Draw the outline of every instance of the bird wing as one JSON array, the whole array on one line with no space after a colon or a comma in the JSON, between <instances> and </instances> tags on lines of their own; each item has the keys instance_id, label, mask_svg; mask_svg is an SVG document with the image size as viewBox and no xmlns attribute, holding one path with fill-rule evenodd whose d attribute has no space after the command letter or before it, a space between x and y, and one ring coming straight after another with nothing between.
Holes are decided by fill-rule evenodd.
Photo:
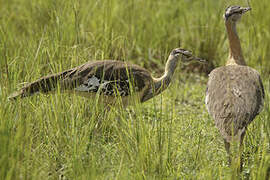
<instances>
[{"instance_id":1,"label":"bird wing","mask_svg":"<svg viewBox=\"0 0 270 180\"><path fill-rule=\"evenodd\" d=\"M264 95L264 91L261 79L258 72L250 67L245 66L233 65L218 68L214 70L210 73L209 78L207 85L206 97L205 102L209 113L215 121L216 126L220 129L221 133L225 136L231 136L246 128L246 127L260 112L263 106Z\"/></svg>"},{"instance_id":2,"label":"bird wing","mask_svg":"<svg viewBox=\"0 0 270 180\"><path fill-rule=\"evenodd\" d=\"M91 92L103 94L108 96L112 96L118 94L121 96L125 96L130 95L132 91L136 92L141 91L146 87L151 77L148 71L138 66L125 63L125 62L120 61L106 60L104 61L90 62L82 65L74 69L66 75L62 82L62 86L66 89L72 89L76 91L87 92Z\"/></svg>"}]
</instances>

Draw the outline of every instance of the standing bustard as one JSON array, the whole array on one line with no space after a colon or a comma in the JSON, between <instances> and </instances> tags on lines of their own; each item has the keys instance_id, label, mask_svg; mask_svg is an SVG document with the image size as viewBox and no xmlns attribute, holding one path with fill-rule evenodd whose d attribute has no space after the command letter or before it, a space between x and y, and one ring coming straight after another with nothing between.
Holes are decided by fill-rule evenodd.
<instances>
[{"instance_id":1,"label":"standing bustard","mask_svg":"<svg viewBox=\"0 0 270 180\"><path fill-rule=\"evenodd\" d=\"M210 73L207 87L205 103L209 113L213 118L217 127L224 139L225 147L229 157L229 162L231 161L230 148L230 144L233 140L240 141L240 154L244 137L248 124L252 122L255 117L259 114L263 107L264 95L264 89L259 73L255 70L247 66L243 56L239 38L236 31L236 24L243 14L252 9L249 7L231 6L226 9L224 16L227 33L229 41L229 56L226 65L215 69ZM242 167L242 162L240 157L240 170Z\"/></svg>"},{"instance_id":2,"label":"standing bustard","mask_svg":"<svg viewBox=\"0 0 270 180\"><path fill-rule=\"evenodd\" d=\"M149 71L141 67L121 61L111 60L98 61L94 62L89 62L80 66L73 68L57 74L48 75L28 84L17 92L13 93L8 99L15 99L18 97L26 97L38 92L47 93L53 91L55 91L57 86L60 87L61 92L73 92L80 95L88 97L95 97L98 93L100 99L101 97L106 104L112 104L116 102L116 97L121 97L124 106L128 105L132 95L137 95L140 102L144 102L153 97L159 94L167 88L170 83L179 59L179 57L183 63L194 61L204 62L204 60L193 56L191 52L184 49L178 48L173 50L170 54L165 67L165 71L163 76L159 78L153 78Z\"/></svg>"}]
</instances>

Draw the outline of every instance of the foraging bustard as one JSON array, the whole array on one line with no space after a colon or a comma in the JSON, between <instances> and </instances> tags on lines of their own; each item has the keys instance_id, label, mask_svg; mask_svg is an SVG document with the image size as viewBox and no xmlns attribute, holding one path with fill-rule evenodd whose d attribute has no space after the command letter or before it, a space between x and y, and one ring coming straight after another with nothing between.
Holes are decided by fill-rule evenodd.
<instances>
[{"instance_id":1,"label":"foraging bustard","mask_svg":"<svg viewBox=\"0 0 270 180\"><path fill-rule=\"evenodd\" d=\"M226 9L224 16L227 33L229 41L229 56L226 65L215 69L210 73L207 87L205 103L209 113L215 121L215 124L224 138L225 148L229 156L229 162L231 161L230 152L230 144L233 140L240 141L240 148L241 148L247 126L259 114L263 107L264 95L264 89L259 73L255 70L247 66L243 56L239 38L236 31L236 24L243 14L250 10L250 7L231 6ZM240 168L242 168L242 163L240 157Z\"/></svg>"},{"instance_id":2,"label":"foraging bustard","mask_svg":"<svg viewBox=\"0 0 270 180\"><path fill-rule=\"evenodd\" d=\"M136 65L126 63L122 61L110 60L91 62L82 65L65 71L60 73L43 77L33 82L28 84L24 87L10 96L9 99L15 99L18 97L26 97L38 92L47 93L56 90L58 86L62 92L73 92L79 95L90 97L95 97L98 93L100 96L106 104L112 104L116 101L116 97L121 97L124 106L129 105L130 98L133 94L138 96L140 102L144 102L153 97L159 94L167 88L170 83L179 59L183 62L189 62L194 61L204 62L204 60L193 56L190 51L178 48L173 50L170 54L165 67L165 71L163 76L159 78L153 78L149 71Z\"/></svg>"}]
</instances>

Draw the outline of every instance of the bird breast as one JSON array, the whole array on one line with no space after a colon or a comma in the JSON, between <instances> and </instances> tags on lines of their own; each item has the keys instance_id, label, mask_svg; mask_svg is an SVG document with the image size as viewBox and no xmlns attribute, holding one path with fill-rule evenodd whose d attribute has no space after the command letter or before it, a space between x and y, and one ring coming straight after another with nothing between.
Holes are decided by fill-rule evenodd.
<instances>
[{"instance_id":1,"label":"bird breast","mask_svg":"<svg viewBox=\"0 0 270 180\"><path fill-rule=\"evenodd\" d=\"M244 127L251 122L260 111L263 105L264 93L263 86L260 79L259 73L255 70L247 66L233 65L228 66L221 67L212 71L209 76L209 80L207 84L206 98L205 101L207 109L210 115L214 118L216 125L221 127L222 126L227 125L231 127L231 123L234 123L239 129Z\"/></svg>"}]
</instances>

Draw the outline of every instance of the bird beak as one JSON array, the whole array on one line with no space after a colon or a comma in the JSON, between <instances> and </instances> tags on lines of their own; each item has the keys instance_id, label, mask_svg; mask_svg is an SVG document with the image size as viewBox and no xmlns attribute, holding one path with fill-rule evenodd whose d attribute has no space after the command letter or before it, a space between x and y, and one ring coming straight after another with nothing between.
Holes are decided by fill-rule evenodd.
<instances>
[{"instance_id":1,"label":"bird beak","mask_svg":"<svg viewBox=\"0 0 270 180\"><path fill-rule=\"evenodd\" d=\"M200 62L201 63L207 64L208 63L205 59L197 58L199 57L194 57L193 59Z\"/></svg>"},{"instance_id":2,"label":"bird beak","mask_svg":"<svg viewBox=\"0 0 270 180\"><path fill-rule=\"evenodd\" d=\"M246 12L251 10L251 7L241 7L242 11L242 14L246 13Z\"/></svg>"}]
</instances>

